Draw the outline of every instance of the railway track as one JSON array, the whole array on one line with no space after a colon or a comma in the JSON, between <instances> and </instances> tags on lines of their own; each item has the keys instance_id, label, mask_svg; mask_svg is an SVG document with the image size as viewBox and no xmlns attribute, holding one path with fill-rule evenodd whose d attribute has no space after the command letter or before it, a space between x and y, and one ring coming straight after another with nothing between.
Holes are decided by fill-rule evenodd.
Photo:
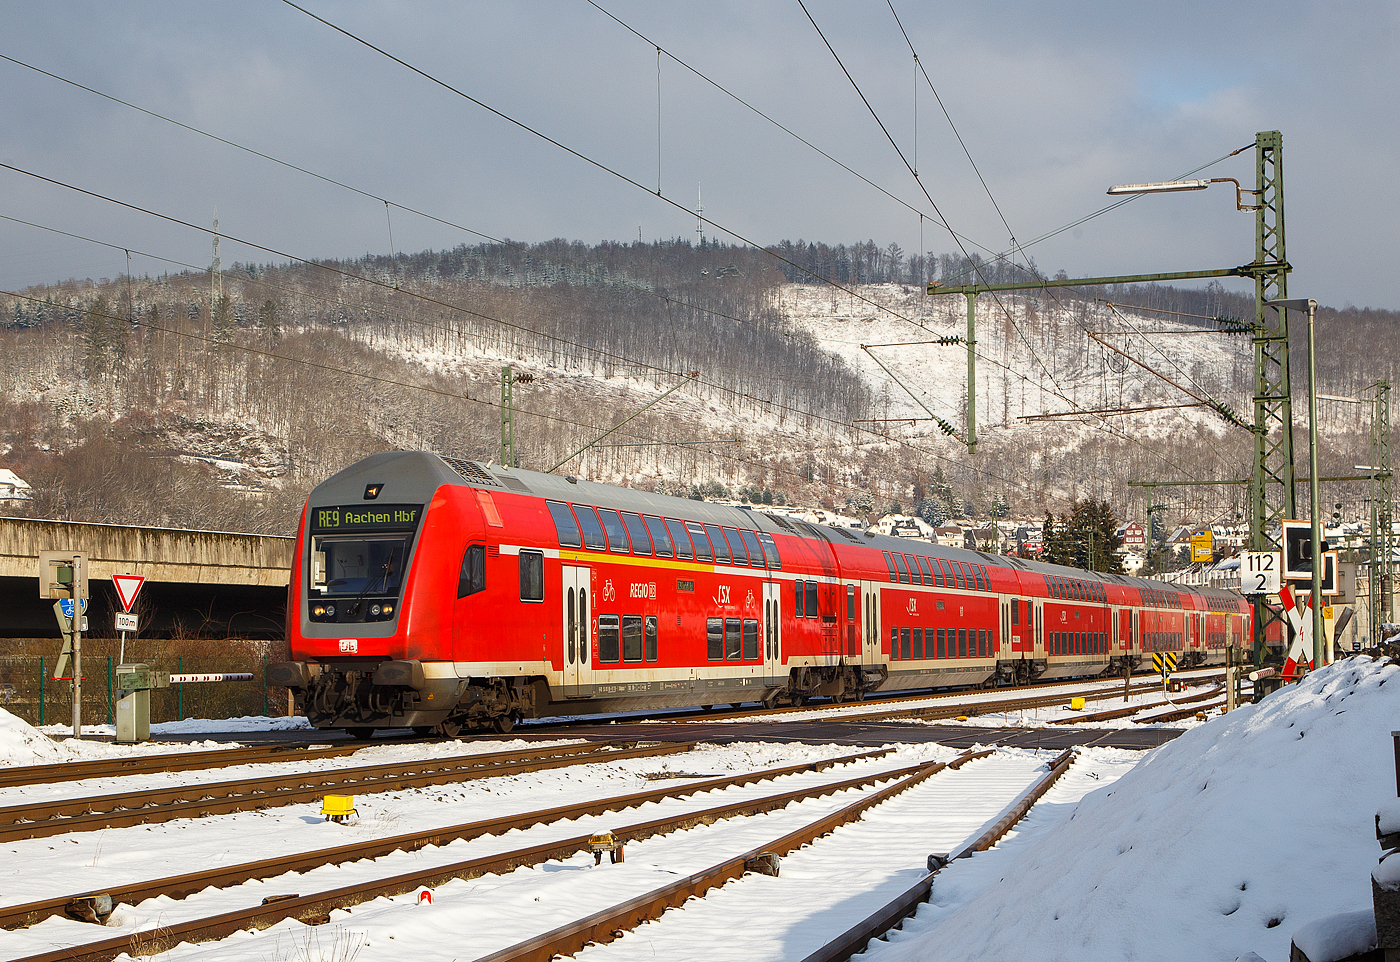
<instances>
[{"instance_id":1,"label":"railway track","mask_svg":"<svg viewBox=\"0 0 1400 962\"><path fill-rule=\"evenodd\" d=\"M254 879L266 879L292 872L304 872L322 866L381 857L397 851L413 852L428 846L440 846L453 842L615 811L622 812L649 803L701 794L866 761L873 761L890 754L889 748L829 759L781 766L732 776L705 779L661 789L618 796L375 839L293 855L224 866L181 875L117 885L0 908L0 929L12 929L32 925L47 918L67 914L74 908L105 896L113 906L124 902L130 904L158 896L179 899L211 887L223 888Z\"/></svg>"},{"instance_id":2,"label":"railway track","mask_svg":"<svg viewBox=\"0 0 1400 962\"><path fill-rule=\"evenodd\" d=\"M263 929L289 918L317 925L327 920L330 911L344 909L381 897L405 894L453 880L503 873L555 859L566 859L590 849L588 834L382 878L313 894L278 897L259 906L161 926L155 929L57 949L19 959L14 962L106 962L125 952L144 955L154 954L180 942L198 942L221 938L244 929ZM747 799L613 828L612 835L623 844L723 820L772 812L797 802L889 782L893 784L817 822L812 839L884 800L906 790L945 768L956 768L993 751L964 754L950 763L922 763L809 786L778 794ZM668 790L672 796L719 788L721 783L745 784L813 768L866 760L886 753L878 752L752 773L731 779L718 779L707 789L704 783L695 783ZM650 799L635 795L591 804L590 810L607 810L629 798L634 806ZM532 825L548 812L511 816L517 824L508 827ZM800 832L789 834L784 852L811 840ZM485 824L493 834L506 830L499 819ZM183 887L200 884L195 877L181 877ZM40 913L37 904L26 908L32 916ZM645 795L667 795L667 790Z\"/></svg>"},{"instance_id":3,"label":"railway track","mask_svg":"<svg viewBox=\"0 0 1400 962\"><path fill-rule=\"evenodd\" d=\"M1048 724L1060 726L1128 718L1159 708L1196 703L1216 697L1223 691L1223 686L1217 684L1209 690L1182 698L1178 698L1173 702L1166 700L1148 705L1140 705L1086 714L1073 718L1051 720ZM1164 719L1154 716L1142 721L1159 721ZM1198 709L1193 708L1189 714L1194 714Z\"/></svg>"},{"instance_id":4,"label":"railway track","mask_svg":"<svg viewBox=\"0 0 1400 962\"><path fill-rule=\"evenodd\" d=\"M276 763L340 757L353 754L367 747L362 741L350 745L317 746L310 743L250 746L215 750L124 756L119 758L65 762L56 764L19 766L0 771L0 789L35 784L50 784L95 778L196 770L206 770L247 764Z\"/></svg>"},{"instance_id":5,"label":"railway track","mask_svg":"<svg viewBox=\"0 0 1400 962\"><path fill-rule=\"evenodd\" d=\"M964 755L948 765L930 765L873 794L784 835L665 886L491 954L479 957L477 962L546 962L555 957L572 955L591 943L609 943L645 922L661 917L669 909L751 872L777 876L777 860L795 850L812 843L844 825L860 820L867 812L912 789L945 768L953 769L992 752ZM1002 837L1073 761L1073 753L1067 751L1052 762L1050 772L1019 799L1007 813L959 852L959 856L988 848ZM935 872L930 871L919 902L926 898ZM859 950L859 946L847 954L830 957L845 959ZM717 947L715 955L722 956L722 950ZM849 936L851 943L859 936Z\"/></svg>"},{"instance_id":6,"label":"railway track","mask_svg":"<svg viewBox=\"0 0 1400 962\"><path fill-rule=\"evenodd\" d=\"M555 768L690 751L694 742L667 743L587 743L508 752L445 757L278 776L258 776L243 779L13 805L0 808L0 843L68 833L155 823L181 818L201 817L313 801L328 793L357 794L458 782Z\"/></svg>"}]
</instances>

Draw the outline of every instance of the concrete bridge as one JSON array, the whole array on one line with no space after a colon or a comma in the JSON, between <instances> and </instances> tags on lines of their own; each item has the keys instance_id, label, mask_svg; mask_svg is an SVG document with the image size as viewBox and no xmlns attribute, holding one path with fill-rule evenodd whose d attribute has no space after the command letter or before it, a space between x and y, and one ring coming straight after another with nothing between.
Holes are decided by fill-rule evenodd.
<instances>
[{"instance_id":1,"label":"concrete bridge","mask_svg":"<svg viewBox=\"0 0 1400 962\"><path fill-rule=\"evenodd\" d=\"M90 622L93 632L109 633L114 610L119 610L110 576L120 572L146 576L147 580L137 607L144 610L142 635L197 630L213 635L278 636L295 539L288 537L30 519L0 518L0 638L58 637L51 601L40 599L37 560L40 550L82 551L89 558Z\"/></svg>"}]
</instances>

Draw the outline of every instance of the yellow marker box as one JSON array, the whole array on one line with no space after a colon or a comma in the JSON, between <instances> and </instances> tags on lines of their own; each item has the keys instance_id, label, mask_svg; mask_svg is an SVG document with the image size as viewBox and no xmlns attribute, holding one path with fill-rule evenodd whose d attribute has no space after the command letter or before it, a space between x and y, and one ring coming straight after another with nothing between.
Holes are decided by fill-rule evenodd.
<instances>
[{"instance_id":1,"label":"yellow marker box","mask_svg":"<svg viewBox=\"0 0 1400 962\"><path fill-rule=\"evenodd\" d=\"M1070 706L1071 710L1076 711L1081 711L1084 709L1086 701L1084 697L1076 697L1071 699Z\"/></svg>"},{"instance_id":2,"label":"yellow marker box","mask_svg":"<svg viewBox=\"0 0 1400 962\"><path fill-rule=\"evenodd\" d=\"M323 804L321 812L327 820L342 822L352 815L359 815L354 807L354 795L326 795L323 799Z\"/></svg>"}]
</instances>

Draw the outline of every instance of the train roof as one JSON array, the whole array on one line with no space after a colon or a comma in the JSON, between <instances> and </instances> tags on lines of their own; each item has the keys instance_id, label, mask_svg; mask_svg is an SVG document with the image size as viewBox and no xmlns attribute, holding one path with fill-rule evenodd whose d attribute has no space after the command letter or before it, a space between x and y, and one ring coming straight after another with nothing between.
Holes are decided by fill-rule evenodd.
<instances>
[{"instance_id":1,"label":"train roof","mask_svg":"<svg viewBox=\"0 0 1400 962\"><path fill-rule=\"evenodd\" d=\"M365 484L385 484L384 501L427 501L438 487L445 484L506 491L557 500L821 540L837 545L846 544L1022 571L1047 577L1114 584L1135 589L1150 589L1237 603L1242 596L1217 589L1187 586L1140 577L1103 573L859 530L815 523L749 508L681 498L580 479L451 457L423 451L396 451L372 455L345 468L315 488L311 494L312 504L342 504L362 499Z\"/></svg>"}]
</instances>

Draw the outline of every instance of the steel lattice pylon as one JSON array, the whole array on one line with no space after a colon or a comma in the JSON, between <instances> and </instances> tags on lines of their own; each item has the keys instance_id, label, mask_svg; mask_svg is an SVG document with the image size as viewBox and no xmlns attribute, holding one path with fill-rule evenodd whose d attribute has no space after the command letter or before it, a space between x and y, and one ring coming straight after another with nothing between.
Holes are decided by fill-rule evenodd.
<instances>
[{"instance_id":1,"label":"steel lattice pylon","mask_svg":"<svg viewBox=\"0 0 1400 962\"><path fill-rule=\"evenodd\" d=\"M1256 220L1255 261L1248 267L1257 284L1253 338L1255 357L1254 435L1255 439L1253 478L1250 490L1250 546L1253 551L1279 551L1278 531L1282 520L1296 518L1295 481L1287 313L1266 308L1265 301L1286 298L1286 277L1290 268L1286 259L1284 212L1282 136L1278 130L1256 135ZM1266 632L1270 621L1282 621L1282 613L1268 606L1261 595L1254 599L1254 663L1261 664L1266 653Z\"/></svg>"},{"instance_id":2,"label":"steel lattice pylon","mask_svg":"<svg viewBox=\"0 0 1400 962\"><path fill-rule=\"evenodd\" d=\"M1378 382L1372 423L1370 500L1371 504L1371 540L1369 581L1370 585L1371 638L1374 643L1381 639L1380 624L1392 622L1393 570L1392 482L1389 449L1390 426L1389 419L1388 379Z\"/></svg>"}]
</instances>

